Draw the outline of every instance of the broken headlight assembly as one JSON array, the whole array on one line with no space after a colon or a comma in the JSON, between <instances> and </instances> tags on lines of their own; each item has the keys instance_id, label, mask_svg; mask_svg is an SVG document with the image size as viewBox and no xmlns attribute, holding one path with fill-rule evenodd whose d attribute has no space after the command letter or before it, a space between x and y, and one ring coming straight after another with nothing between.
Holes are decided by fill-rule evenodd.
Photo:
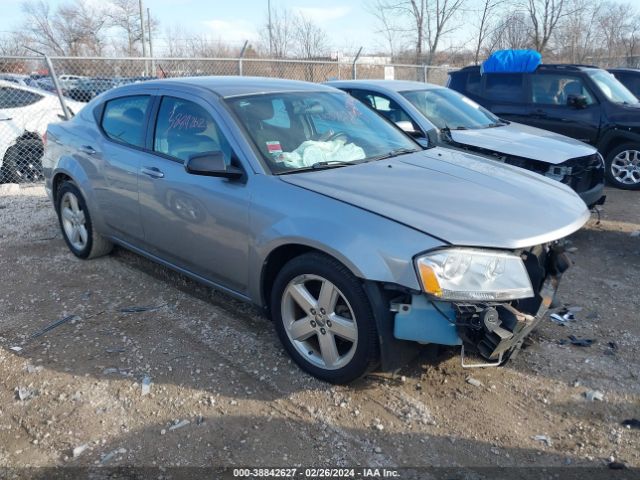
<instances>
[{"instance_id":1,"label":"broken headlight assembly","mask_svg":"<svg viewBox=\"0 0 640 480\"><path fill-rule=\"evenodd\" d=\"M417 258L416 267L424 292L431 296L442 300L457 301L505 301L533 297L534 293L528 273L520 256L508 252L466 248L445 248L430 252Z\"/></svg>"}]
</instances>

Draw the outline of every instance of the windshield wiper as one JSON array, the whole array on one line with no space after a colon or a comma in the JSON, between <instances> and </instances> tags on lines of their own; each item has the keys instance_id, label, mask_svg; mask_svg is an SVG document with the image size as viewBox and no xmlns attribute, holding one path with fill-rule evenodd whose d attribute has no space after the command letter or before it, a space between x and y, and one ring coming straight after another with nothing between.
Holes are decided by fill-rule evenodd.
<instances>
[{"instance_id":1,"label":"windshield wiper","mask_svg":"<svg viewBox=\"0 0 640 480\"><path fill-rule=\"evenodd\" d=\"M350 162L346 161L334 160L329 161L322 161L314 163L309 168L314 170L330 168L335 167L340 167L352 165L355 163L352 161Z\"/></svg>"},{"instance_id":2,"label":"windshield wiper","mask_svg":"<svg viewBox=\"0 0 640 480\"><path fill-rule=\"evenodd\" d=\"M374 161L386 159L391 158L410 153L414 153L421 150L412 149L408 148L399 148L387 153L381 155L368 158L366 161Z\"/></svg>"},{"instance_id":3,"label":"windshield wiper","mask_svg":"<svg viewBox=\"0 0 640 480\"><path fill-rule=\"evenodd\" d=\"M280 174L289 174L307 171L316 170L322 170L326 169L343 167L347 166L354 165L361 162L353 161L350 162L346 161L331 160L333 161L323 161L317 162L309 166L299 168L295 168L279 173Z\"/></svg>"}]
</instances>

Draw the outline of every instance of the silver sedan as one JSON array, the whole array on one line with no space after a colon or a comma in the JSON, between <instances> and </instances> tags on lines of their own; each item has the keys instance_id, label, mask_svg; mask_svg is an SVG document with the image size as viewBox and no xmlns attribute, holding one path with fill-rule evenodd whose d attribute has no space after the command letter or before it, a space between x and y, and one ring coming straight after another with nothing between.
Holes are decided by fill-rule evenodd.
<instances>
[{"instance_id":1,"label":"silver sedan","mask_svg":"<svg viewBox=\"0 0 640 480\"><path fill-rule=\"evenodd\" d=\"M64 238L71 252L84 260L107 254L116 243L210 286L262 307L273 321L286 350L305 371L329 382L348 383L372 370L397 368L421 344L451 345L483 357L485 363L495 365L505 362L543 315L568 264L560 240L580 228L590 216L583 202L571 189L539 175L461 152L434 147L424 150L394 126L355 99L331 87L300 82L260 78L207 77L152 81L113 89L93 100L72 121L49 126L43 163L47 189L59 217Z\"/></svg>"}]
</instances>

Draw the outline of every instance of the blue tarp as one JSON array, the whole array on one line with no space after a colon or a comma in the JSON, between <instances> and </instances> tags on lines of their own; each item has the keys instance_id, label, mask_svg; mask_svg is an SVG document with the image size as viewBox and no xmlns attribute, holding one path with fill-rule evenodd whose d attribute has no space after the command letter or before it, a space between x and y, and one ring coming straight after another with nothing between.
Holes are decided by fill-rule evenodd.
<instances>
[{"instance_id":1,"label":"blue tarp","mask_svg":"<svg viewBox=\"0 0 640 480\"><path fill-rule=\"evenodd\" d=\"M542 61L542 57L540 53L534 50L499 50L490 55L489 58L482 63L481 73L530 73L536 70Z\"/></svg>"}]
</instances>

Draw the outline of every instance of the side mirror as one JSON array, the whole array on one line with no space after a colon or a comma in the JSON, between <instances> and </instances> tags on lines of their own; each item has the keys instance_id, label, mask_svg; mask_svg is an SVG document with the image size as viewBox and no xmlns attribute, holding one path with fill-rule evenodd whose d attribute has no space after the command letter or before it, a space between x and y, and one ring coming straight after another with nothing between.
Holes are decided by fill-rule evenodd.
<instances>
[{"instance_id":1,"label":"side mirror","mask_svg":"<svg viewBox=\"0 0 640 480\"><path fill-rule=\"evenodd\" d=\"M408 121L399 121L394 123L403 131L404 132L412 137L417 140L420 139L425 139L427 138L423 132L419 130L416 130L412 122Z\"/></svg>"},{"instance_id":2,"label":"side mirror","mask_svg":"<svg viewBox=\"0 0 640 480\"><path fill-rule=\"evenodd\" d=\"M185 163L185 169L189 174L215 177L219 177L233 179L237 179L243 176L244 172L239 168L232 165L227 165L224 158L224 154L220 151L212 151L191 155Z\"/></svg>"},{"instance_id":3,"label":"side mirror","mask_svg":"<svg viewBox=\"0 0 640 480\"><path fill-rule=\"evenodd\" d=\"M422 133L416 131L411 121L399 121L395 122L396 126L397 126L406 133L412 135L412 136L418 133Z\"/></svg>"},{"instance_id":4,"label":"side mirror","mask_svg":"<svg viewBox=\"0 0 640 480\"><path fill-rule=\"evenodd\" d=\"M585 108L587 105L587 98L583 95L574 95L572 94L567 96L567 105L574 108L578 109Z\"/></svg>"}]
</instances>

